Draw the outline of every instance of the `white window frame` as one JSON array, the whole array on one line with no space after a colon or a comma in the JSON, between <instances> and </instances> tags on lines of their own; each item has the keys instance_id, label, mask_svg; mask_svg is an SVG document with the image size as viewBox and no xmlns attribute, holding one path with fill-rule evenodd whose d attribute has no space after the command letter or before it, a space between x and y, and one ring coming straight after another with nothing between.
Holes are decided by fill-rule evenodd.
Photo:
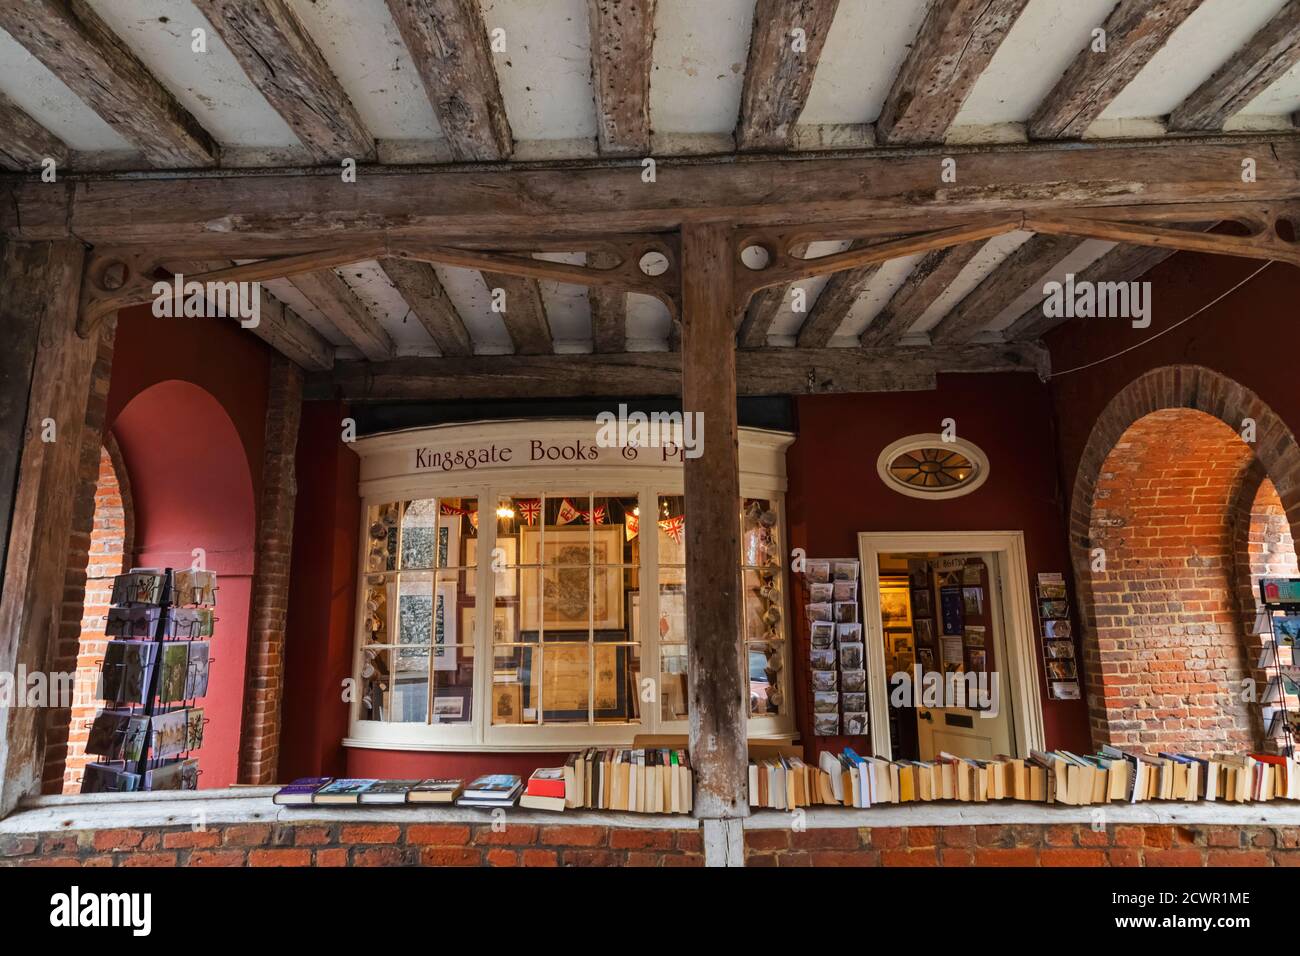
<instances>
[{"instance_id":1,"label":"white window frame","mask_svg":"<svg viewBox=\"0 0 1300 956\"><path fill-rule=\"evenodd\" d=\"M589 464L491 467L475 473L403 472L401 458L419 445L469 443L481 446L538 438L560 443L576 439L593 442L597 423L589 419L578 421L527 421L478 423L410 430L367 437L353 444L362 459L360 527L352 677L360 684L370 507L419 498L476 497L480 511L494 516L500 498L591 494L597 496L638 494L641 513L649 519L642 529L638 573L641 594L654 594L654 601L642 600L639 611L640 655L643 676L659 674L658 609L658 533L652 533L660 495L683 495L682 465ZM662 720L660 702L642 703L640 723L616 724L492 725L486 711L492 684L492 636L491 617L495 601L480 600L477 606L472 720L465 723L403 723L362 719L361 700L352 700L345 747L423 751L554 751L593 746L630 745L636 735L688 733L688 720ZM779 514L780 548L788 548L785 508L785 450L794 439L789 433L743 428L739 432L741 497L770 500ZM787 572L783 561L777 568L783 596L783 706L781 715L748 719L750 739L791 739L796 734ZM495 518L480 522L476 593L490 595L494 582L488 556L497 543ZM747 646L742 632L737 635L748 685ZM736 555L735 574L741 573L740 555ZM739 515L743 501L734 503Z\"/></svg>"}]
</instances>

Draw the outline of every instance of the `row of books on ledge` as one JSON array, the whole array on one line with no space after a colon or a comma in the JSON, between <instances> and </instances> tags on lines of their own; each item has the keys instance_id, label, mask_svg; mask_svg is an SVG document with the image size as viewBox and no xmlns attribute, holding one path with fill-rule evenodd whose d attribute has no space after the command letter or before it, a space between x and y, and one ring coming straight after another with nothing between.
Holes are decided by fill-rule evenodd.
<instances>
[{"instance_id":1,"label":"row of books on ledge","mask_svg":"<svg viewBox=\"0 0 1300 956\"><path fill-rule=\"evenodd\" d=\"M1150 800L1253 802L1279 799L1300 800L1300 763L1293 758L1262 754L1232 755L1203 758L1174 753L1142 754L1106 746L1093 756L1076 755L1067 751L1032 751L1029 759L1000 756L987 761L941 753L934 761L892 760L861 756L847 747L842 753L822 752L815 767L790 751L749 760L749 803L756 808L788 809L817 805L839 805L867 808L877 805L946 800L977 802L1006 799L1080 806L1119 801L1133 803Z\"/></svg>"},{"instance_id":2,"label":"row of books on ledge","mask_svg":"<svg viewBox=\"0 0 1300 956\"><path fill-rule=\"evenodd\" d=\"M277 791L272 801L284 806L323 805L330 806L437 803L486 808L518 806L559 812L571 807L653 813L689 813L692 808L693 781L686 749L653 748L621 749L590 749L570 755L562 767L536 769L526 782L512 773L484 775L467 784L459 779L390 780L317 777L298 779Z\"/></svg>"}]
</instances>

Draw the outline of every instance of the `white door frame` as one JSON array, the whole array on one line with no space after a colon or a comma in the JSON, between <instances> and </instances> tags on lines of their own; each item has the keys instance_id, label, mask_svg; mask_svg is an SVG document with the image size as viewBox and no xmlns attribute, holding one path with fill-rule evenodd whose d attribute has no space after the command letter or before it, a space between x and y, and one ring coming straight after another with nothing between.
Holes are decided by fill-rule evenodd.
<instances>
[{"instance_id":1,"label":"white door frame","mask_svg":"<svg viewBox=\"0 0 1300 956\"><path fill-rule=\"evenodd\" d=\"M996 552L1001 559L1004 637L1008 657L1003 678L1011 691L1014 740L1019 756L1028 757L1030 750L1046 748L1040 687L1038 682L1035 615L1029 582L1023 533L1018 531L938 531L934 532L860 532L858 538L863 587L865 658L869 694L870 736L874 755L890 760L893 745L889 729L888 680L886 673L879 593L879 555L894 553L952 552Z\"/></svg>"}]
</instances>

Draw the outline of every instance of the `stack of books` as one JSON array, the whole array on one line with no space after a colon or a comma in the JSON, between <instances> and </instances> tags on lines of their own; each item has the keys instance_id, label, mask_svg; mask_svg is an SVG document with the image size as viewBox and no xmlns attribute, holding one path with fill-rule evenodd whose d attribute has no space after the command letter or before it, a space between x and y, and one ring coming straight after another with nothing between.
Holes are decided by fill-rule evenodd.
<instances>
[{"instance_id":1,"label":"stack of books","mask_svg":"<svg viewBox=\"0 0 1300 956\"><path fill-rule=\"evenodd\" d=\"M590 749L570 755L563 768L565 785L565 805L570 808L604 809L646 813L690 813L693 805L693 778L689 758L685 749L648 747L633 749Z\"/></svg>"},{"instance_id":2,"label":"stack of books","mask_svg":"<svg viewBox=\"0 0 1300 956\"><path fill-rule=\"evenodd\" d=\"M492 808L513 806L519 797L523 788L523 784L519 776L511 774L492 774L479 777L466 786L463 794L456 802L457 806Z\"/></svg>"},{"instance_id":3,"label":"stack of books","mask_svg":"<svg viewBox=\"0 0 1300 956\"><path fill-rule=\"evenodd\" d=\"M553 811L564 811L567 801L567 789L564 766L556 768L541 768L533 772L526 785L524 793L520 798L520 807Z\"/></svg>"}]
</instances>

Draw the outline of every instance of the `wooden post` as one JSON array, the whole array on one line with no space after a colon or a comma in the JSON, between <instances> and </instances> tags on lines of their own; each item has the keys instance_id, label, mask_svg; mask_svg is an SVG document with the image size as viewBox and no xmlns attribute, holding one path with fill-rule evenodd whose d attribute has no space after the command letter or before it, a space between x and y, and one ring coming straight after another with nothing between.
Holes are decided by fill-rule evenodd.
<instances>
[{"instance_id":1,"label":"wooden post","mask_svg":"<svg viewBox=\"0 0 1300 956\"><path fill-rule=\"evenodd\" d=\"M44 706L27 706L24 674L46 671L59 624L82 437L97 346L96 334L82 340L75 330L84 256L83 245L73 239L46 243L8 243L0 270L0 327L11 330L35 327L38 344L30 377L30 396L25 405L25 421L0 603L0 673L11 675L16 706L0 707L0 818L10 812L24 796L39 792L44 751Z\"/></svg>"},{"instance_id":2,"label":"wooden post","mask_svg":"<svg viewBox=\"0 0 1300 956\"><path fill-rule=\"evenodd\" d=\"M682 390L684 414L700 414L702 455L686 458L684 466L688 649L689 653L690 751L696 780L695 815L703 820L706 866L742 866L744 857L740 818L748 815L746 686L740 645L739 546L740 525L733 290L733 258L729 227L719 224L684 225L682 233Z\"/></svg>"}]
</instances>

